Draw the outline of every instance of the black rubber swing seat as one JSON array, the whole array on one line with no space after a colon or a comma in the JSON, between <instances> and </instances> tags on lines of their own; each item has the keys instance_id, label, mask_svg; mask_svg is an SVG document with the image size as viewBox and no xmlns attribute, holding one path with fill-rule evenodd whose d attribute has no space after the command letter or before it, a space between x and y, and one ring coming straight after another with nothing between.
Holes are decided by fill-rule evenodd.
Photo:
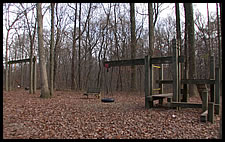
<instances>
[{"instance_id":1,"label":"black rubber swing seat","mask_svg":"<svg viewBox=\"0 0 225 142\"><path fill-rule=\"evenodd\" d=\"M112 98L104 98L100 100L103 102L114 102L114 99Z\"/></svg>"}]
</instances>

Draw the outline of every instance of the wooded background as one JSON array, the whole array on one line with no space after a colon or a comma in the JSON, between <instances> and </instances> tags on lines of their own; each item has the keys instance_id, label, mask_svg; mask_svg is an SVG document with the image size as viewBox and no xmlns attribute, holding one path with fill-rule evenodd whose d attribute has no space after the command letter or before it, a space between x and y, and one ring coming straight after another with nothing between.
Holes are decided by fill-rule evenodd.
<instances>
[{"instance_id":1,"label":"wooded background","mask_svg":"<svg viewBox=\"0 0 225 142\"><path fill-rule=\"evenodd\" d=\"M165 18L158 18L160 13L163 9L163 3L152 3L148 4L148 12L141 12L136 10L136 4L116 3L109 3L105 4L97 3L56 3L54 4L42 4L40 8L44 17L47 16L51 19L54 18L53 23L53 27L43 27L43 46L48 78L50 78L50 44L54 51L52 51L54 63L53 68L54 72L53 77L53 85L56 90L72 89L73 90L85 90L89 87L100 87L103 91L107 87L112 91L129 91L133 88L137 91L143 92L144 88L144 67L140 66L132 67L118 67L110 68L107 73L102 64L103 59L112 60L118 60L136 58L144 58L145 55L149 54L153 56L168 56L172 55L172 39L176 37L176 13ZM39 62L38 41L38 22L36 4L3 3L3 18L4 24L3 26L6 30L4 41L4 53L3 62L13 60L24 59L37 56L37 88L41 89L41 79ZM209 79L209 60L211 55L215 55L216 66L222 65L221 46L222 40L221 33L222 5L214 3L217 7L217 12L210 12L207 6L207 18L200 11L186 10L192 12L195 18L193 20L195 28L194 35L195 44L194 49L196 71L195 78L202 79ZM29 86L30 79L29 74L31 67L28 63L13 64L12 75L12 88L16 88L19 85L23 87ZM189 58L189 47L185 41L185 32L185 21L180 23L181 40L180 45L182 50L181 54ZM170 65L164 65L164 79L172 79L172 72ZM5 86L6 66L3 66L3 89ZM171 92L173 88L166 84L166 92ZM179 10L184 12L183 4L179 4ZM155 69L155 80L158 78L157 69ZM148 24L144 23L144 18L149 18ZM135 84L131 86L131 77ZM9 18L9 15L14 15L14 18ZM51 79L48 79L49 84Z\"/></svg>"}]
</instances>

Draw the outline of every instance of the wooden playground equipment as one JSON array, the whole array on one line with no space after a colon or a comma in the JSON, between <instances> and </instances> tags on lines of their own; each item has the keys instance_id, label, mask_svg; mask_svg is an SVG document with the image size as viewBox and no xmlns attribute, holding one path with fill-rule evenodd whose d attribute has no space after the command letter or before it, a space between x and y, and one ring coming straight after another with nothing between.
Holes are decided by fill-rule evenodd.
<instances>
[{"instance_id":1,"label":"wooden playground equipment","mask_svg":"<svg viewBox=\"0 0 225 142\"><path fill-rule=\"evenodd\" d=\"M203 122L209 121L213 123L214 113L219 115L220 103L220 94L221 96L220 88L220 84L222 82L219 71L220 72L219 68L215 68L215 59L212 55L210 58L211 59L210 68L210 79L181 79L181 63L184 63L184 56L179 56L179 48L177 48L175 39L172 40L173 55L164 57L152 57L148 55L141 59L122 60L116 61L103 61L104 67L108 68L118 66L144 65L145 69L145 87L144 85L145 91L145 108L149 109L154 107L153 101L158 100L160 104L163 104L163 98L167 98L167 106L171 108L202 108L202 113L200 119ZM198 90L202 97L202 103L194 103L188 102L188 96L187 85L190 84L197 84ZM163 80L163 64L172 64L173 76L173 80ZM158 64L157 68L159 68L159 80L156 82L159 83L159 89L153 89L153 67L156 67L155 64ZM173 84L173 93L169 93L165 94L163 92L163 84ZM153 95L153 90L159 90L159 94ZM210 90L206 89L206 84L210 84ZM183 83L183 88L180 87ZM209 100L208 98L209 95Z\"/></svg>"},{"instance_id":2,"label":"wooden playground equipment","mask_svg":"<svg viewBox=\"0 0 225 142\"><path fill-rule=\"evenodd\" d=\"M11 91L11 82L10 84L12 77L11 78L11 73L12 67L11 66L12 64L23 63L28 62L33 66L32 70L32 74L30 74L30 79L32 75L33 81L34 82L30 83L29 92L31 93L35 93L36 91L36 59L35 55L31 61L31 58L26 59L16 60L9 61L8 60L7 65L9 65L8 75L8 79L9 79L8 83L5 84L8 85L9 90L7 91Z\"/></svg>"}]
</instances>

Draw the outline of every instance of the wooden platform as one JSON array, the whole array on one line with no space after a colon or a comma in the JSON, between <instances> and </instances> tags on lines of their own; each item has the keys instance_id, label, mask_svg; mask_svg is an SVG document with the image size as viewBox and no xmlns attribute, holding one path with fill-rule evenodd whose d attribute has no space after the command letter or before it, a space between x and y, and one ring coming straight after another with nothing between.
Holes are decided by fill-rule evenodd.
<instances>
[{"instance_id":1,"label":"wooden platform","mask_svg":"<svg viewBox=\"0 0 225 142\"><path fill-rule=\"evenodd\" d=\"M169 93L165 94L158 94L152 95L153 99L155 97L162 98L166 98L174 96L173 95L173 93Z\"/></svg>"},{"instance_id":2,"label":"wooden platform","mask_svg":"<svg viewBox=\"0 0 225 142\"><path fill-rule=\"evenodd\" d=\"M174 93L168 93L166 94L156 94L151 96L147 96L148 99L149 97L151 101L151 99L156 100L166 98L172 98L173 94Z\"/></svg>"}]
</instances>

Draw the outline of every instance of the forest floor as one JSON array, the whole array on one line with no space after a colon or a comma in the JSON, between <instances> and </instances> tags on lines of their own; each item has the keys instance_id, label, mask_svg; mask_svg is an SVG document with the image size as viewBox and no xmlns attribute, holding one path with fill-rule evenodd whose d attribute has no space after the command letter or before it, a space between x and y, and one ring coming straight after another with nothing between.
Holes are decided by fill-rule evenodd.
<instances>
[{"instance_id":1,"label":"forest floor","mask_svg":"<svg viewBox=\"0 0 225 142\"><path fill-rule=\"evenodd\" d=\"M200 122L201 109L197 109L184 108L178 111L174 109L162 108L145 109L145 103L144 95L136 94L116 93L106 96L115 98L115 102L111 103L104 103L99 99L95 98L95 96L89 96L89 99L81 93L70 91L55 91L53 97L49 99L40 99L40 90L38 90L36 94L31 94L27 91L21 89L9 92L3 91L3 138L6 139L97 139L95 138L104 139L205 139L218 138L220 126L219 124L220 116L216 115L214 124L208 122L204 123ZM200 97L194 97L189 101L200 102Z\"/></svg>"}]
</instances>

